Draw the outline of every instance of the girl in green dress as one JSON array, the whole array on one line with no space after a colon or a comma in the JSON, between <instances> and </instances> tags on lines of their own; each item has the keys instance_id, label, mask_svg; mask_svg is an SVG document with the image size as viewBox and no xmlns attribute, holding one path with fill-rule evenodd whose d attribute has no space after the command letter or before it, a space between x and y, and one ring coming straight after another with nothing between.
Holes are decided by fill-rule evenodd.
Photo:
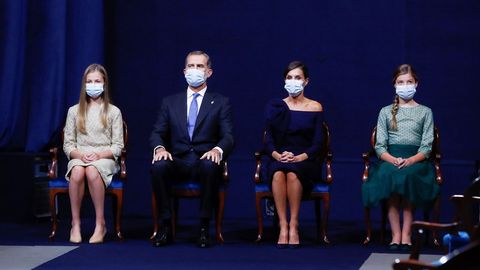
<instances>
[{"instance_id":1,"label":"girl in green dress","mask_svg":"<svg viewBox=\"0 0 480 270\"><path fill-rule=\"evenodd\" d=\"M378 117L375 150L380 160L376 165L370 167L368 180L362 185L362 193L364 206L371 207L376 206L381 200L388 200L388 217L392 233L392 240L389 246L390 249L401 249L408 250L411 246L411 225L413 218L413 212L416 207L423 208L429 208L439 193L439 187L435 180L435 173L432 163L427 160L431 152L434 135L433 118L431 109L423 105L418 104L413 98L418 84L418 78L412 67L407 64L402 64L394 73L393 82L396 92L393 104L387 106L381 109ZM403 207L403 225L400 224L400 212Z\"/></svg>"}]
</instances>

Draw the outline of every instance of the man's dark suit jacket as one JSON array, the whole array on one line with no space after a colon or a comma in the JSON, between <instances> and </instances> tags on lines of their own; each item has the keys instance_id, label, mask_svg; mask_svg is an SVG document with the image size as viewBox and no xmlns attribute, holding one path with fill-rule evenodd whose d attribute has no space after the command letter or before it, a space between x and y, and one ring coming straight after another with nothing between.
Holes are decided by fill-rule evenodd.
<instances>
[{"instance_id":1,"label":"man's dark suit jacket","mask_svg":"<svg viewBox=\"0 0 480 270\"><path fill-rule=\"evenodd\" d=\"M212 93L207 90L203 98L197 118L191 142L188 134L187 123L187 95L186 91L175 95L169 96L163 99L160 111L151 136L150 141L152 148L162 145L175 157L183 154L189 151L194 151L199 157L216 146L220 147L223 151L223 160L231 153L234 144L233 133L233 124L231 106L228 98L216 93Z\"/></svg>"}]
</instances>

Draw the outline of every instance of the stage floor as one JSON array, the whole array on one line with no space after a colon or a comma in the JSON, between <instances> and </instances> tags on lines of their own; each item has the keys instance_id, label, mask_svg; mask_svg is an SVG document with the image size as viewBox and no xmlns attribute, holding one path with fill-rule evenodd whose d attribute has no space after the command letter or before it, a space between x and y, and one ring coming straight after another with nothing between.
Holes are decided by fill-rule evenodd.
<instances>
[{"instance_id":1,"label":"stage floor","mask_svg":"<svg viewBox=\"0 0 480 270\"><path fill-rule=\"evenodd\" d=\"M153 248L149 240L151 229L151 219L146 217L125 218L122 224L125 240L119 241L114 238L112 225L108 224L109 230L105 243L97 245L92 245L87 243L94 226L93 220L83 220L82 231L84 243L77 245L68 243L69 220L61 220L56 240L48 241L50 225L48 220L24 223L0 222L0 264L2 269L157 269L162 266L168 269L276 269L360 269L390 269L394 259L407 256L407 253L399 254L388 252L386 245L374 240L368 247L361 244L364 234L363 221L353 222L331 221L329 235L332 245L320 245L315 242L315 225L313 221L301 221L301 247L297 249L277 249L275 245L276 237L269 221L266 222L264 241L259 244L253 243L256 236L256 223L254 219L224 220L224 231L225 243L221 245L213 242L212 248L200 249L195 246L197 227L195 220L183 219L177 230L177 238L173 245L161 248ZM443 251L427 247L424 253L436 255L425 260L435 259L441 256ZM213 237L213 227L211 233Z\"/></svg>"}]
</instances>

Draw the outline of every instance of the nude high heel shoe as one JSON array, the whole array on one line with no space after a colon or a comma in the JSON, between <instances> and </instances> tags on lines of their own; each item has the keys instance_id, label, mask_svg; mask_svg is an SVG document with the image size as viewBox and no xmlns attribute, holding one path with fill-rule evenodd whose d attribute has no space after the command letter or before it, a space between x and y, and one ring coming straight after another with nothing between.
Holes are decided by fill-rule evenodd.
<instances>
[{"instance_id":1,"label":"nude high heel shoe","mask_svg":"<svg viewBox=\"0 0 480 270\"><path fill-rule=\"evenodd\" d=\"M107 234L107 230L106 227L103 227L103 232L99 235L97 235L94 233L89 240L89 243L92 244L98 244L103 243L105 235Z\"/></svg>"},{"instance_id":2,"label":"nude high heel shoe","mask_svg":"<svg viewBox=\"0 0 480 270\"><path fill-rule=\"evenodd\" d=\"M76 244L78 244L82 242L81 233L75 234L73 232L73 227L70 232L70 235L69 242Z\"/></svg>"}]
</instances>

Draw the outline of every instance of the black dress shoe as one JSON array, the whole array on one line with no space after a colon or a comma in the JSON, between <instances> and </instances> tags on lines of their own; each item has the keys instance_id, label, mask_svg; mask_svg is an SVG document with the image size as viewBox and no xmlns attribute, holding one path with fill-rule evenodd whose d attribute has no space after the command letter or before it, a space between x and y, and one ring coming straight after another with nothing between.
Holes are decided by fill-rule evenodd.
<instances>
[{"instance_id":1,"label":"black dress shoe","mask_svg":"<svg viewBox=\"0 0 480 270\"><path fill-rule=\"evenodd\" d=\"M288 244L288 247L291 249L296 249L300 247L300 244Z\"/></svg>"},{"instance_id":2,"label":"black dress shoe","mask_svg":"<svg viewBox=\"0 0 480 270\"><path fill-rule=\"evenodd\" d=\"M200 248L205 248L210 246L209 232L207 228L201 228L200 230L200 234L197 242L197 246Z\"/></svg>"},{"instance_id":3,"label":"black dress shoe","mask_svg":"<svg viewBox=\"0 0 480 270\"><path fill-rule=\"evenodd\" d=\"M412 248L412 244L401 244L400 247L401 250L404 251L410 251Z\"/></svg>"},{"instance_id":4,"label":"black dress shoe","mask_svg":"<svg viewBox=\"0 0 480 270\"><path fill-rule=\"evenodd\" d=\"M396 243L390 243L388 247L388 249L392 251L396 251L399 250L400 246L400 244Z\"/></svg>"},{"instance_id":5,"label":"black dress shoe","mask_svg":"<svg viewBox=\"0 0 480 270\"><path fill-rule=\"evenodd\" d=\"M172 234L170 228L166 227L165 227L161 229L161 230L155 237L153 240L153 246L156 247L162 247L172 243L173 242L172 239L173 239Z\"/></svg>"}]
</instances>

